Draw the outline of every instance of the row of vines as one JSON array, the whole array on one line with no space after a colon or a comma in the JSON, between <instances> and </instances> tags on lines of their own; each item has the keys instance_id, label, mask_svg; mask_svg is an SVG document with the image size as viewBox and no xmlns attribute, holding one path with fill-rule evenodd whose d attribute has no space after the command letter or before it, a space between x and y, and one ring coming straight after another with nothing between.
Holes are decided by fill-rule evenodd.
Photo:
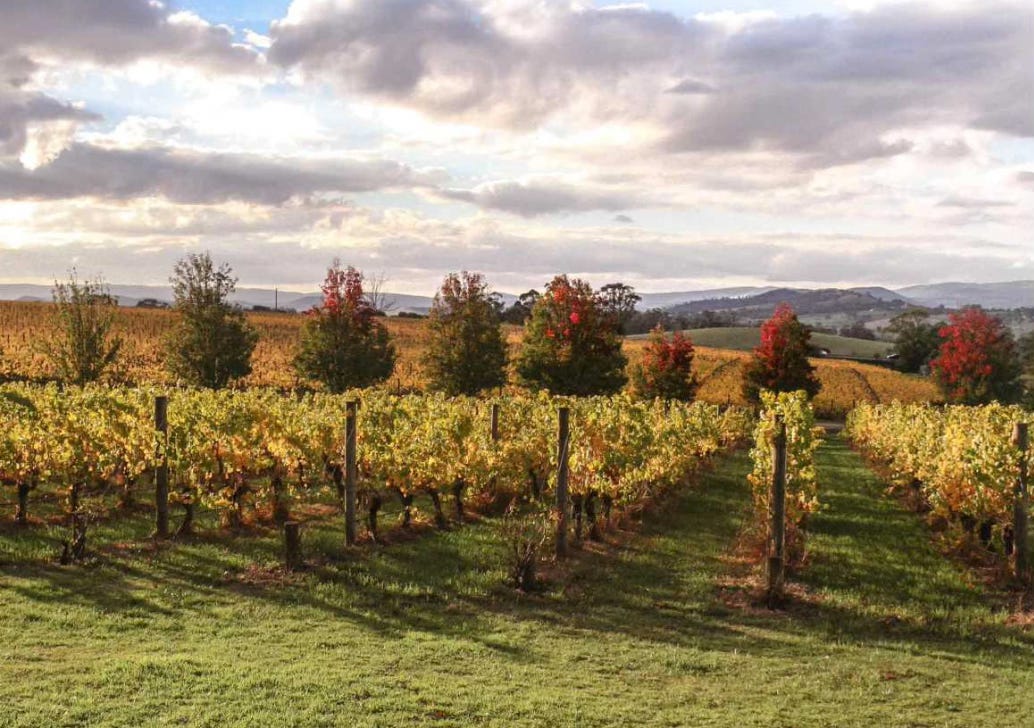
<instances>
[{"instance_id":1,"label":"row of vines","mask_svg":"<svg viewBox=\"0 0 1034 728\"><path fill-rule=\"evenodd\" d=\"M168 463L170 501L180 506L179 530L190 532L198 507L217 511L224 526L233 527L249 516L285 521L296 504L343 494L346 410L348 401L358 401L358 488L374 538L377 512L385 498L398 497L406 520L415 495L430 495L440 524L448 506L462 519L464 501L508 502L516 497L545 495L556 467L557 411L563 405L571 410L569 485L573 501L590 509L598 502L603 512L640 501L683 479L711 455L748 435L752 419L746 409L634 401L626 397L565 399L529 396L502 397L493 401L425 395L396 396L372 389L343 395L309 394L288 397L270 390L225 391L173 390L168 397L167 435L156 431L154 415L158 390L96 387L76 388L9 384L0 388L0 485L17 496L16 520L28 524L30 498L44 492L66 500L69 519L80 532L101 510L100 502L115 493L122 505L131 504L142 486L150 486L156 467Z\"/></svg>"}]
</instances>

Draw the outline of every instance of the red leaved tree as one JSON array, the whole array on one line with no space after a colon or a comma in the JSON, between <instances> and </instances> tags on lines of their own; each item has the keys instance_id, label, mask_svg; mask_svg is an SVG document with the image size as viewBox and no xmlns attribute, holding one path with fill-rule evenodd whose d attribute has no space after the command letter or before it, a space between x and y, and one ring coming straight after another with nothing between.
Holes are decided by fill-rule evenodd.
<instances>
[{"instance_id":1,"label":"red leaved tree","mask_svg":"<svg viewBox=\"0 0 1034 728\"><path fill-rule=\"evenodd\" d=\"M295 367L301 376L320 382L332 392L342 392L350 388L366 387L387 379L392 373L397 355L386 328L377 317L377 310L364 291L362 273L351 267L342 270L339 261L335 260L321 287L323 298L321 305L310 311L302 331Z\"/></svg>"},{"instance_id":2,"label":"red leaved tree","mask_svg":"<svg viewBox=\"0 0 1034 728\"><path fill-rule=\"evenodd\" d=\"M633 371L633 380L635 389L639 396L648 399L660 398L690 401L694 398L698 384L692 369L694 349L691 339L676 331L669 340L662 327L658 324L652 331L648 342L643 351L642 361Z\"/></svg>"},{"instance_id":3,"label":"red leaved tree","mask_svg":"<svg viewBox=\"0 0 1034 728\"><path fill-rule=\"evenodd\" d=\"M617 332L618 321L605 307L601 298L586 282L561 275L555 277L535 304L525 328L521 352L515 365L522 384L535 388L545 389L554 394L571 395L611 394L620 390L627 380L624 370L627 360L621 350L622 342Z\"/></svg>"},{"instance_id":4,"label":"red leaved tree","mask_svg":"<svg viewBox=\"0 0 1034 728\"><path fill-rule=\"evenodd\" d=\"M784 303L778 307L771 318L761 326L761 344L754 350L752 358L745 368L743 390L748 402L759 403L761 390L781 392L803 390L811 397L818 393L821 386L815 375L815 370L807 358L810 352L810 331L797 317L792 307Z\"/></svg>"},{"instance_id":5,"label":"red leaved tree","mask_svg":"<svg viewBox=\"0 0 1034 728\"><path fill-rule=\"evenodd\" d=\"M930 364L932 373L949 401L964 404L981 404L996 400L1008 402L1016 400L1021 394L1021 365L1013 336L1000 319L985 312L977 306L949 314L949 323L940 329L941 344L939 354Z\"/></svg>"}]
</instances>

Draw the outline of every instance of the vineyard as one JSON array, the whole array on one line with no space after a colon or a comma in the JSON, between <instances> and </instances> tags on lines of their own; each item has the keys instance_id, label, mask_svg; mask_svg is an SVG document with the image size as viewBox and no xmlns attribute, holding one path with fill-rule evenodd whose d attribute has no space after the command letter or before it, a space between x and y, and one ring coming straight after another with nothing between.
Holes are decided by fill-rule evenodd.
<instances>
[{"instance_id":1,"label":"vineyard","mask_svg":"<svg viewBox=\"0 0 1034 728\"><path fill-rule=\"evenodd\" d=\"M604 522L618 509L652 498L682 482L712 455L746 438L751 421L747 411L699 404L638 403L623 397L570 400L514 396L493 401L420 395L398 396L372 391L341 395L309 394L291 398L269 390L223 391L174 391L168 402L164 433L155 428L155 391L143 389L71 388L7 385L0 389L0 480L18 500L16 521L29 523L31 499L64 502L73 540L113 510L136 502L160 465L168 468L169 499L183 510L179 532L191 532L198 508L217 514L223 527L238 528L247 522L288 520L293 507L342 499L349 401L357 401L358 497L366 505L369 536L377 538L377 515L386 497L398 498L404 528L411 524L413 499L420 494L430 499L438 526L446 525L444 498L450 499L457 519L463 519L464 503L506 503L519 497L546 497L556 466L557 409L565 406L571 414L569 477L571 495L594 529L597 500Z\"/></svg>"},{"instance_id":2,"label":"vineyard","mask_svg":"<svg viewBox=\"0 0 1034 728\"><path fill-rule=\"evenodd\" d=\"M901 374L881 367L847 361L814 359L822 389L814 404L819 417L841 419L857 404L899 401L907 403L937 401L941 398L935 385L929 379ZM166 310L127 309L120 312L116 328L125 343L123 354L111 381L128 385L158 386L173 384L164 365L163 339L173 324L175 314ZM0 377L43 380L54 375L47 360L33 343L46 334L51 325L49 304L0 302ZM245 387L268 387L287 392L305 385L291 366L304 316L270 313L249 313L249 319L259 332L259 341L253 359L253 371L241 384ZM694 366L700 384L698 400L721 405L745 405L741 390L743 367L750 355L744 352L698 347ZM401 354L387 387L398 392L420 390L424 384L421 359L427 347L426 321L392 317L385 320ZM624 346L632 368L639 360L644 340L626 340ZM520 348L521 328L508 325L505 330L512 354Z\"/></svg>"},{"instance_id":3,"label":"vineyard","mask_svg":"<svg viewBox=\"0 0 1034 728\"><path fill-rule=\"evenodd\" d=\"M987 546L994 539L1006 553L1012 553L1016 507L1029 511L1029 503L1018 501L1015 486L1023 465L1023 453L1013 435L1016 425L1029 420L1032 416L1018 407L994 404L982 407L935 407L918 405L860 406L849 415L846 432L854 444L885 472L889 481L898 492L915 498L932 520L956 526L972 534L979 529L981 539Z\"/></svg>"}]
</instances>

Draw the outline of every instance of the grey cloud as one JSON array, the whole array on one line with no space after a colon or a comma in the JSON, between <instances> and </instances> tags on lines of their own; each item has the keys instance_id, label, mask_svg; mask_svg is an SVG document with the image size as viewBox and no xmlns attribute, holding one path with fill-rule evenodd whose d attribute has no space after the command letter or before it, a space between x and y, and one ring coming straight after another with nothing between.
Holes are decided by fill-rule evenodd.
<instances>
[{"instance_id":1,"label":"grey cloud","mask_svg":"<svg viewBox=\"0 0 1034 728\"><path fill-rule=\"evenodd\" d=\"M353 193L389 188L418 186L430 183L432 178L401 164L388 161L324 160L279 160L243 154L214 154L159 148L148 148L128 150L111 149L76 143L47 165L31 171L13 163L0 164L0 199L54 200L87 197L122 200L148 196L161 196L171 201L184 204L205 204L238 201L277 206L297 196L324 192Z\"/></svg>"},{"instance_id":2,"label":"grey cloud","mask_svg":"<svg viewBox=\"0 0 1034 728\"><path fill-rule=\"evenodd\" d=\"M224 27L187 22L176 22L168 5L144 0L13 0L0 4L0 47L18 49L30 57L37 55L67 59L84 60L107 65L120 65L143 58L164 58L184 65L199 66L221 71L246 71L256 64L258 56L248 48L234 44L231 31Z\"/></svg>"},{"instance_id":3,"label":"grey cloud","mask_svg":"<svg viewBox=\"0 0 1034 728\"><path fill-rule=\"evenodd\" d=\"M684 79L675 85L667 89L665 93L674 94L711 94L716 92L717 90L713 85L696 79Z\"/></svg>"},{"instance_id":4,"label":"grey cloud","mask_svg":"<svg viewBox=\"0 0 1034 728\"><path fill-rule=\"evenodd\" d=\"M632 194L625 192L602 191L577 187L545 180L528 182L506 181L491 183L472 190L450 189L441 190L437 194L443 198L468 202L483 208L499 210L526 217L533 217L546 214L601 210L614 211L647 204Z\"/></svg>"},{"instance_id":5,"label":"grey cloud","mask_svg":"<svg viewBox=\"0 0 1034 728\"><path fill-rule=\"evenodd\" d=\"M997 207L1011 207L1015 204L1010 201L969 197L958 195L951 195L943 199L937 203L937 207L942 207L972 210L978 210Z\"/></svg>"},{"instance_id":6,"label":"grey cloud","mask_svg":"<svg viewBox=\"0 0 1034 728\"><path fill-rule=\"evenodd\" d=\"M522 4L530 31L514 32L515 19L496 16L498 5L471 0L387 0L375 3L316 4L315 0L296 0L296 6L320 10L274 26L270 60L285 67L300 69L346 88L392 100L442 117L525 129L536 127L558 112L588 113L601 122L615 119L652 120L668 132L657 149L663 153L772 150L800 156L803 167L827 167L904 153L913 148L910 139L885 139L896 128L941 124L971 126L1019 136L1034 136L1034 116L1029 109L1029 91L1034 85L1034 64L1029 63L1029 28L1034 19L1029 4L1008 0L973 4L953 10L904 4L838 17L779 18L749 23L737 31L699 19L685 19L639 6L592 8L545 4Z\"/></svg>"}]
</instances>

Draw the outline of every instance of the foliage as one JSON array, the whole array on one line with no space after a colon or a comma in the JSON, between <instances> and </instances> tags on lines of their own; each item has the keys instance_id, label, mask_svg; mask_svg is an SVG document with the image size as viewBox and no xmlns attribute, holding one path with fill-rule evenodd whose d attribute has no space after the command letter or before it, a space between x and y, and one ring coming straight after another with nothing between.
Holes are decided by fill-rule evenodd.
<instances>
[{"instance_id":1,"label":"foliage","mask_svg":"<svg viewBox=\"0 0 1034 728\"><path fill-rule=\"evenodd\" d=\"M177 263L171 278L175 302L174 309L179 318L167 338L167 366L173 374L189 384L216 389L224 387L232 380L243 378L251 372L251 358L259 336L248 323L242 310L230 303L229 297L235 290L237 281L227 263L216 267L208 253L189 255Z\"/></svg>"},{"instance_id":2,"label":"foliage","mask_svg":"<svg viewBox=\"0 0 1034 728\"><path fill-rule=\"evenodd\" d=\"M781 304L770 319L761 326L761 344L753 351L753 356L745 368L743 385L745 398L752 403L760 403L762 391L789 392L803 390L811 398L820 390L820 384L815 374L815 369L808 360L810 332L798 319L792 308L786 304Z\"/></svg>"},{"instance_id":3,"label":"foliage","mask_svg":"<svg viewBox=\"0 0 1034 728\"><path fill-rule=\"evenodd\" d=\"M429 388L453 395L463 394L474 395L485 389L502 386L506 380L506 343L499 322L499 315L489 294L486 282L481 274L465 272L458 274L451 274L446 277L434 299L428 323L428 347L424 357L425 373Z\"/></svg>"},{"instance_id":4,"label":"foliage","mask_svg":"<svg viewBox=\"0 0 1034 728\"><path fill-rule=\"evenodd\" d=\"M752 487L755 523L770 525L769 505L774 467L773 444L777 428L777 417L781 418L786 430L786 550L791 559L799 558L803 552L804 530L808 517L819 509L817 476L814 463L815 452L821 442L822 428L816 427L814 414L805 391L776 393L764 390L761 394L762 411L754 430L754 445L750 453L753 467L748 479Z\"/></svg>"},{"instance_id":5,"label":"foliage","mask_svg":"<svg viewBox=\"0 0 1034 728\"><path fill-rule=\"evenodd\" d=\"M378 309L364 293L362 274L351 266L344 270L336 259L329 269L321 288L323 295L322 304L309 312L301 333L295 366L300 376L320 382L330 391L337 393L352 388L368 386L387 379L392 373L398 356L386 327L378 318Z\"/></svg>"},{"instance_id":6,"label":"foliage","mask_svg":"<svg viewBox=\"0 0 1034 728\"><path fill-rule=\"evenodd\" d=\"M616 323L618 332L622 334L628 333L627 327L631 319L635 316L637 304L642 300L632 286L618 282L604 285L598 292L598 296L602 310L608 314Z\"/></svg>"},{"instance_id":7,"label":"foliage","mask_svg":"<svg viewBox=\"0 0 1034 728\"><path fill-rule=\"evenodd\" d=\"M962 404L979 404L994 401L1013 402L1023 393L1020 380L1021 368L1014 339L1001 320L975 306L949 315L949 324L940 329L941 345L938 356L930 363L934 377L950 401Z\"/></svg>"},{"instance_id":8,"label":"foliage","mask_svg":"<svg viewBox=\"0 0 1034 728\"><path fill-rule=\"evenodd\" d=\"M603 394L617 392L628 381L624 369L627 362L613 318L605 308L600 298L586 282L563 275L554 278L536 304L525 330L522 349L517 361L517 371L522 382L531 387L545 389L554 394L575 395Z\"/></svg>"},{"instance_id":9,"label":"foliage","mask_svg":"<svg viewBox=\"0 0 1034 728\"><path fill-rule=\"evenodd\" d=\"M925 309L911 309L893 318L887 328L887 332L894 335L895 352L898 356L898 365L901 370L907 372L918 372L936 356L940 343L938 332L940 325L928 322L929 314Z\"/></svg>"},{"instance_id":10,"label":"foliage","mask_svg":"<svg viewBox=\"0 0 1034 728\"><path fill-rule=\"evenodd\" d=\"M97 380L116 363L122 347L122 339L112 332L117 316L118 304L101 280L80 282L73 270L67 282L56 282L53 290L54 318L49 337L43 339L40 348L62 380L74 384L81 385Z\"/></svg>"},{"instance_id":11,"label":"foliage","mask_svg":"<svg viewBox=\"0 0 1034 728\"><path fill-rule=\"evenodd\" d=\"M675 332L669 340L662 328L656 327L651 334L649 341L643 351L642 361L633 369L633 385L639 396L649 399L656 398L690 401L694 398L698 383L692 368L693 364L694 348L691 340L680 332Z\"/></svg>"},{"instance_id":12,"label":"foliage","mask_svg":"<svg viewBox=\"0 0 1034 728\"><path fill-rule=\"evenodd\" d=\"M532 289L519 295L514 303L503 311L502 318L505 322L517 325L523 325L530 316L536 302L539 298L541 294L535 289Z\"/></svg>"},{"instance_id":13,"label":"foliage","mask_svg":"<svg viewBox=\"0 0 1034 728\"><path fill-rule=\"evenodd\" d=\"M917 488L930 510L930 518L942 518L957 524L963 518L995 522L1000 533L1011 520L1013 509L1013 485L1019 469L1020 453L1010 442L1014 423L1030 417L1018 407L994 404L981 407L963 406L894 405L860 406L848 416L846 432L856 447L885 468L892 485L905 493Z\"/></svg>"}]
</instances>

